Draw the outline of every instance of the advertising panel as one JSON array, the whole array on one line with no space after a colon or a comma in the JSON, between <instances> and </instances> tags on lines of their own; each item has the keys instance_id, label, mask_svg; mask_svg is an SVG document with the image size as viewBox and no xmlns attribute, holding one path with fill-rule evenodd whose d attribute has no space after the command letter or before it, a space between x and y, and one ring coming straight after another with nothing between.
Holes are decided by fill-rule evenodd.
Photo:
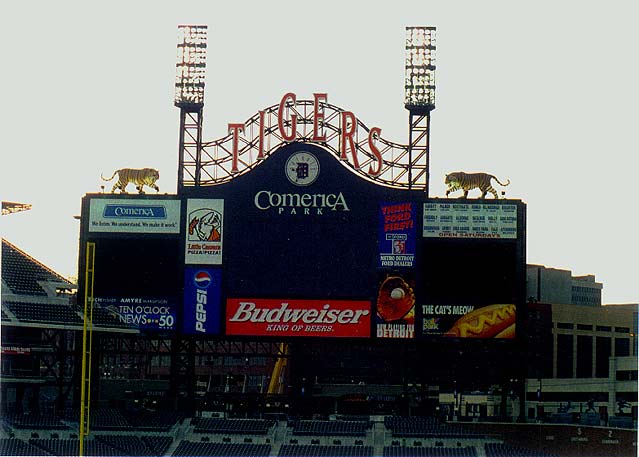
<instances>
[{"instance_id":1,"label":"advertising panel","mask_svg":"<svg viewBox=\"0 0 639 457\"><path fill-rule=\"evenodd\" d=\"M90 200L89 219L89 232L120 233L151 233L172 234L179 233L180 205L180 200L154 199L110 199L94 198Z\"/></svg>"},{"instance_id":2,"label":"advertising panel","mask_svg":"<svg viewBox=\"0 0 639 457\"><path fill-rule=\"evenodd\" d=\"M517 239L517 205L509 203L492 203L488 204L470 203L450 203L430 202L424 203L423 224L423 237L428 238L484 238Z\"/></svg>"},{"instance_id":3,"label":"advertising panel","mask_svg":"<svg viewBox=\"0 0 639 457\"><path fill-rule=\"evenodd\" d=\"M493 304L486 306L452 305L428 305L422 306L423 317L422 322L422 331L425 336L438 336L462 338L515 338L516 304Z\"/></svg>"},{"instance_id":4,"label":"advertising panel","mask_svg":"<svg viewBox=\"0 0 639 457\"><path fill-rule=\"evenodd\" d=\"M379 213L379 267L413 267L415 261L416 241L415 204L409 203L381 203Z\"/></svg>"},{"instance_id":5,"label":"advertising panel","mask_svg":"<svg viewBox=\"0 0 639 457\"><path fill-rule=\"evenodd\" d=\"M150 236L137 234L124 237L99 236L92 240L95 244L94 269L94 298L96 309L104 317L102 325L122 326L145 330L167 331L176 329L176 318L181 282L181 272L179 260L179 236Z\"/></svg>"},{"instance_id":6,"label":"advertising panel","mask_svg":"<svg viewBox=\"0 0 639 457\"><path fill-rule=\"evenodd\" d=\"M233 298L227 300L226 309L226 334L231 335L272 336L356 337L370 337L371 313L371 303L367 301L335 300L301 300L279 299L243 299Z\"/></svg>"},{"instance_id":7,"label":"advertising panel","mask_svg":"<svg viewBox=\"0 0 639 457\"><path fill-rule=\"evenodd\" d=\"M379 286L377 298L376 331L377 338L413 338L415 329L415 303L414 280L407 274L398 275L398 274L389 273L385 274Z\"/></svg>"},{"instance_id":8,"label":"advertising panel","mask_svg":"<svg viewBox=\"0 0 639 457\"><path fill-rule=\"evenodd\" d=\"M30 355L31 353L31 349L32 348L28 347L9 345L2 345L4 346L0 346L0 353L2 354L19 355Z\"/></svg>"},{"instance_id":9,"label":"advertising panel","mask_svg":"<svg viewBox=\"0 0 639 457\"><path fill-rule=\"evenodd\" d=\"M224 223L224 199L187 199L186 236L185 264L197 264L218 265L222 265L222 254Z\"/></svg>"},{"instance_id":10,"label":"advertising panel","mask_svg":"<svg viewBox=\"0 0 639 457\"><path fill-rule=\"evenodd\" d=\"M102 296L93 298L96 307L101 308L119 321L122 325L147 331L167 331L175 329L176 321L176 305L165 298L141 297L137 296L117 297L105 297Z\"/></svg>"},{"instance_id":11,"label":"advertising panel","mask_svg":"<svg viewBox=\"0 0 639 457\"><path fill-rule=\"evenodd\" d=\"M183 332L187 334L196 334L207 335L220 333L221 280L221 270L208 268L196 268L186 267L185 271L184 294L184 311Z\"/></svg>"}]
</instances>

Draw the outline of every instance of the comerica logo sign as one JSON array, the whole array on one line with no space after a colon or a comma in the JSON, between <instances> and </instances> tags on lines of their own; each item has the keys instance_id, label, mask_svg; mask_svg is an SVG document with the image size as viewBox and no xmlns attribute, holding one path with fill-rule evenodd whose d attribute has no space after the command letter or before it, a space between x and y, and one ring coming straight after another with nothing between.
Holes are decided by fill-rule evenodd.
<instances>
[{"instance_id":1,"label":"comerica logo sign","mask_svg":"<svg viewBox=\"0 0 639 457\"><path fill-rule=\"evenodd\" d=\"M151 206L129 205L116 205L110 204L105 206L103 213L103 217L108 218L138 218L161 219L165 219L167 216L166 208L163 206Z\"/></svg>"},{"instance_id":2,"label":"comerica logo sign","mask_svg":"<svg viewBox=\"0 0 639 457\"><path fill-rule=\"evenodd\" d=\"M341 192L337 194L317 194L277 193L266 190L261 190L255 194L254 201L255 206L260 210L265 211L273 209L277 209L278 214L286 213L289 214L314 214L323 215L325 211L351 211L344 196Z\"/></svg>"}]
</instances>

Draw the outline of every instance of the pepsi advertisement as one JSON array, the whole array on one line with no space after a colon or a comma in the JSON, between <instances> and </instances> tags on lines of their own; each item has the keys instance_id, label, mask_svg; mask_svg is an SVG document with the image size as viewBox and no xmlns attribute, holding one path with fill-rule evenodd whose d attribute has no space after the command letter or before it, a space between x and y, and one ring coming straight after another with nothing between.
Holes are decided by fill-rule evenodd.
<instances>
[{"instance_id":1,"label":"pepsi advertisement","mask_svg":"<svg viewBox=\"0 0 639 457\"><path fill-rule=\"evenodd\" d=\"M215 335L221 332L221 270L202 267L185 267L183 333L193 335Z\"/></svg>"}]
</instances>

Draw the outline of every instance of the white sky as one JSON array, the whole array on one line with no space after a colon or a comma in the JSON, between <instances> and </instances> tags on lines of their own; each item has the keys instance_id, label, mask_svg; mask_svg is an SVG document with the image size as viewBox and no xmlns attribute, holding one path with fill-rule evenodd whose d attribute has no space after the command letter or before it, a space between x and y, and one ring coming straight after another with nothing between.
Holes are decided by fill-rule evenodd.
<instances>
[{"instance_id":1,"label":"white sky","mask_svg":"<svg viewBox=\"0 0 639 457\"><path fill-rule=\"evenodd\" d=\"M174 194L176 189L179 112L173 105L177 24L209 25L204 140L223 137L228 122L243 122L259 110L278 102L284 93L294 91L300 99L311 99L314 92L328 92L328 102L354 112L368 127L379 126L385 139L407 143L407 113L403 107L405 25L437 26L436 108L431 120L431 196L444 196L443 175L454 170L485 171L513 181L506 194L528 203L527 262L572 270L574 274L594 274L604 285L604 303L639 302L637 274L639 210L636 197L639 183L637 128L638 86L639 3L635 1L422 1L371 2L340 1L146 2L139 1L81 2L9 2L0 17L0 42L2 65L0 72L0 200L33 203L33 210L0 218L2 236L61 274L76 275L79 222L71 217L79 213L82 195L100 190L100 172L108 176L121 167L155 167L161 171L160 190Z\"/></svg>"}]
</instances>

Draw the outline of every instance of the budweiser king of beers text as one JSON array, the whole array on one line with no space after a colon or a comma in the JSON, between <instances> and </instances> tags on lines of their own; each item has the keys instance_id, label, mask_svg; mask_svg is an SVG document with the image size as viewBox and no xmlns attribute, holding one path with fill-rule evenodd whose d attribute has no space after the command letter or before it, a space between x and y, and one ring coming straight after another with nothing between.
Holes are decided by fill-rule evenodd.
<instances>
[{"instance_id":1,"label":"budweiser king of beers text","mask_svg":"<svg viewBox=\"0 0 639 457\"><path fill-rule=\"evenodd\" d=\"M370 337L370 317L371 303L367 301L321 300L252 299L228 299L226 310L226 333L230 335L297 336L364 337Z\"/></svg>"}]
</instances>

